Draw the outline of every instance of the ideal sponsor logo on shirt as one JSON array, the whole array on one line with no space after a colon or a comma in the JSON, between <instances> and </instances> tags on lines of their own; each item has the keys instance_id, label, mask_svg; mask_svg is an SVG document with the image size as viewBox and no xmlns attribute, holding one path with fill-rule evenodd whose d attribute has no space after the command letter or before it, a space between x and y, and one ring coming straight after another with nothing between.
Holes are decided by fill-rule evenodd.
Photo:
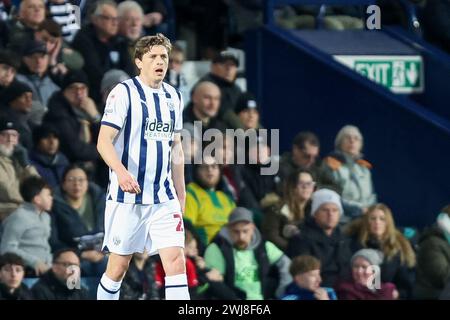
<instances>
[{"instance_id":1,"label":"ideal sponsor logo on shirt","mask_svg":"<svg viewBox=\"0 0 450 320\"><path fill-rule=\"evenodd\" d=\"M155 140L171 140L173 136L174 126L174 125L172 121L168 122L158 122L155 118L152 122L148 117L146 120L145 127L145 131L144 138L148 140L150 139Z\"/></svg>"}]
</instances>

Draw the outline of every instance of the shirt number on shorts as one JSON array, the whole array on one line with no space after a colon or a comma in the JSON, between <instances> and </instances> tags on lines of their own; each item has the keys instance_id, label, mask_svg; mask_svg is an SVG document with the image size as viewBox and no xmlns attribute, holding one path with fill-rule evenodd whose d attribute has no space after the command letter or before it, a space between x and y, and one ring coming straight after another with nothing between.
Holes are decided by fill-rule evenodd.
<instances>
[{"instance_id":1,"label":"shirt number on shorts","mask_svg":"<svg viewBox=\"0 0 450 320\"><path fill-rule=\"evenodd\" d=\"M182 232L183 230L183 226L182 228L183 222L181 214L175 214L172 216L176 219L179 219L179 221L177 225L176 230L178 232Z\"/></svg>"}]
</instances>

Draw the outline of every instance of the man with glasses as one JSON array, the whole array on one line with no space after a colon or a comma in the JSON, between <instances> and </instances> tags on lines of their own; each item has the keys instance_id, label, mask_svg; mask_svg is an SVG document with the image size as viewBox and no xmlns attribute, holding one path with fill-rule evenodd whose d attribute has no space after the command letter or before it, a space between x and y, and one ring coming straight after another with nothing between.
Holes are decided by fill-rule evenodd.
<instances>
[{"instance_id":1,"label":"man with glasses","mask_svg":"<svg viewBox=\"0 0 450 320\"><path fill-rule=\"evenodd\" d=\"M136 73L128 52L128 48L125 40L117 35L119 28L117 6L114 1L106 0L101 0L96 3L91 19L91 23L81 29L74 38L73 47L82 54L85 61L84 70L88 76L91 87L92 96L96 102L101 102L100 91L100 84L105 72L114 68L124 70L127 74L132 75Z\"/></svg>"},{"instance_id":2,"label":"man with glasses","mask_svg":"<svg viewBox=\"0 0 450 320\"><path fill-rule=\"evenodd\" d=\"M13 120L9 118L1 117L0 120L0 221L1 221L12 212L19 207L23 200L19 190L19 181L31 175L37 175L36 169L29 165L27 150L19 144L19 133L16 125Z\"/></svg>"},{"instance_id":3,"label":"man with glasses","mask_svg":"<svg viewBox=\"0 0 450 320\"><path fill-rule=\"evenodd\" d=\"M42 276L36 284L31 288L35 299L42 300L85 300L89 298L86 289L82 288L80 284L81 279L80 266L80 260L75 250L71 249L62 249L54 253L52 266L50 270Z\"/></svg>"}]
</instances>

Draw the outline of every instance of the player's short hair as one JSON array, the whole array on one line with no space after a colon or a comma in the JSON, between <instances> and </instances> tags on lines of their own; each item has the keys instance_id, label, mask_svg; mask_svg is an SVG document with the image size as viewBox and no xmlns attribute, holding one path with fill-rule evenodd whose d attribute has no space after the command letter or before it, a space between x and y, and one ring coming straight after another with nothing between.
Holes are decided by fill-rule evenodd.
<instances>
[{"instance_id":1,"label":"player's short hair","mask_svg":"<svg viewBox=\"0 0 450 320\"><path fill-rule=\"evenodd\" d=\"M293 278L297 275L305 273L310 271L317 270L321 268L321 264L320 260L312 256L308 255L302 255L294 258L291 263L289 270Z\"/></svg>"},{"instance_id":2,"label":"player's short hair","mask_svg":"<svg viewBox=\"0 0 450 320\"><path fill-rule=\"evenodd\" d=\"M170 54L172 47L170 40L161 33L158 33L154 36L145 36L139 39L136 44L135 48L134 59L139 58L137 59L142 60L143 55L150 51L153 46L159 46L157 45L163 46L167 49L167 53Z\"/></svg>"}]
</instances>

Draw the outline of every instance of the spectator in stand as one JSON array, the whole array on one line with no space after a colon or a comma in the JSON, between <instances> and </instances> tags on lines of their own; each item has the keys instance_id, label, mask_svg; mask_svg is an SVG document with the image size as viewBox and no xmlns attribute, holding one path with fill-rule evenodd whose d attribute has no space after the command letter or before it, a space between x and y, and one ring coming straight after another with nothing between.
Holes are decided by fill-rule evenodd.
<instances>
[{"instance_id":1,"label":"spectator in stand","mask_svg":"<svg viewBox=\"0 0 450 320\"><path fill-rule=\"evenodd\" d=\"M23 53L23 64L16 77L16 79L27 84L32 89L33 95L33 103L32 113L36 123L40 125L42 118L48 109L48 103L50 98L59 88L52 79L49 70L49 56L47 50L46 43L32 40L25 45Z\"/></svg>"},{"instance_id":2,"label":"spectator in stand","mask_svg":"<svg viewBox=\"0 0 450 320\"><path fill-rule=\"evenodd\" d=\"M258 129L262 127L259 121L260 118L259 109L256 99L253 94L247 92L241 94L238 99L236 103L235 111L241 122L243 130L254 129Z\"/></svg>"},{"instance_id":3,"label":"spectator in stand","mask_svg":"<svg viewBox=\"0 0 450 320\"><path fill-rule=\"evenodd\" d=\"M82 161L94 161L98 159L98 155L95 144L96 139L95 135L98 129L101 116L94 101L89 97L89 83L85 74L81 71L75 71L66 75L61 90L56 93L50 100L49 105L49 110L44 119L44 124L53 125L58 131L60 135L61 151L68 157L71 162Z\"/></svg>"},{"instance_id":4,"label":"spectator in stand","mask_svg":"<svg viewBox=\"0 0 450 320\"><path fill-rule=\"evenodd\" d=\"M32 134L33 125L30 119L30 115L32 108L32 89L26 84L19 81L14 81L1 93L1 100L4 105L0 113L0 114L13 120L16 125L21 138L21 143L27 150L31 150L33 141Z\"/></svg>"},{"instance_id":5,"label":"spectator in stand","mask_svg":"<svg viewBox=\"0 0 450 320\"><path fill-rule=\"evenodd\" d=\"M85 61L84 70L88 76L92 97L98 104L101 100L100 93L100 83L106 71L114 68L121 69L130 75L135 75L135 67L130 58L125 40L118 36L118 21L117 6L115 2L110 0L102 0L95 3L93 14L91 16L91 23L82 28L76 35L72 44L74 49L81 53Z\"/></svg>"},{"instance_id":6,"label":"spectator in stand","mask_svg":"<svg viewBox=\"0 0 450 320\"><path fill-rule=\"evenodd\" d=\"M411 299L415 277L414 268L416 264L415 253L409 241L396 228L391 210L385 204L377 204L368 208L368 212L359 219L351 223L348 227L348 234L351 238L351 246L352 252L365 248L380 250L383 254L384 258L381 265L381 281L395 284L399 292L401 299Z\"/></svg>"},{"instance_id":7,"label":"spectator in stand","mask_svg":"<svg viewBox=\"0 0 450 320\"><path fill-rule=\"evenodd\" d=\"M32 300L33 297L31 292L26 285L22 283L22 281L25 275L25 263L21 257L13 253L6 253L0 257L0 300Z\"/></svg>"},{"instance_id":8,"label":"spectator in stand","mask_svg":"<svg viewBox=\"0 0 450 320\"><path fill-rule=\"evenodd\" d=\"M20 191L19 185L22 180L32 175L37 175L36 169L30 165L28 158L27 150L19 144L19 135L16 124L11 119L0 117L0 222L12 212L18 208L23 201Z\"/></svg>"},{"instance_id":9,"label":"spectator in stand","mask_svg":"<svg viewBox=\"0 0 450 320\"><path fill-rule=\"evenodd\" d=\"M20 65L20 61L15 57L14 53L6 50L0 50L0 93L12 83L16 75L18 69Z\"/></svg>"},{"instance_id":10,"label":"spectator in stand","mask_svg":"<svg viewBox=\"0 0 450 320\"><path fill-rule=\"evenodd\" d=\"M40 177L29 177L21 183L20 192L25 202L16 210L4 220L3 224L4 230L0 244L0 253L3 254L7 252L15 253L24 259L26 265L35 275L39 276L48 270L50 267L52 257L49 241L51 229L50 217L48 213L52 207L53 199L50 187Z\"/></svg>"},{"instance_id":11,"label":"spectator in stand","mask_svg":"<svg viewBox=\"0 0 450 320\"><path fill-rule=\"evenodd\" d=\"M361 152L363 147L363 137L360 131L357 127L350 125L345 125L338 133L335 140L335 152L326 157L323 162L323 172L326 177L340 187L345 214L351 217L356 217L367 212L368 207L376 203L377 197L374 191L371 173L372 166L368 161L364 160Z\"/></svg>"},{"instance_id":12,"label":"spectator in stand","mask_svg":"<svg viewBox=\"0 0 450 320\"><path fill-rule=\"evenodd\" d=\"M118 34L127 39L128 43L128 49L129 55L131 60L134 60L134 48L136 43L138 39L144 35L144 30L143 25L144 15L143 10L139 3L135 1L127 0L119 4L117 8L119 20L119 30Z\"/></svg>"},{"instance_id":13,"label":"spectator in stand","mask_svg":"<svg viewBox=\"0 0 450 320\"><path fill-rule=\"evenodd\" d=\"M20 54L22 51L24 45L25 45L34 39L34 32L45 19L45 5L44 0L21 0L19 7L18 16L16 20L12 20L10 24L9 38L9 42L8 46L12 51Z\"/></svg>"},{"instance_id":14,"label":"spectator in stand","mask_svg":"<svg viewBox=\"0 0 450 320\"><path fill-rule=\"evenodd\" d=\"M48 125L35 128L33 132L33 141L34 148L30 154L30 162L37 170L39 174L49 185L54 190L59 187L63 180L62 178L64 172L69 165L69 162L65 155L59 151L60 142L57 130Z\"/></svg>"},{"instance_id":15,"label":"spectator in stand","mask_svg":"<svg viewBox=\"0 0 450 320\"><path fill-rule=\"evenodd\" d=\"M241 90L235 83L237 75L237 69L239 65L239 61L235 55L228 51L223 51L215 56L212 61L210 72L202 78L201 78L199 82L206 81L213 82L220 88L221 94L221 99L219 113L219 119L226 123L227 127L234 128L240 128L241 124L239 119L235 112L236 103L241 93Z\"/></svg>"},{"instance_id":16,"label":"spectator in stand","mask_svg":"<svg viewBox=\"0 0 450 320\"><path fill-rule=\"evenodd\" d=\"M211 242L216 234L227 222L229 214L235 206L234 200L223 192L216 188L220 185L221 175L220 168L215 159L211 157L205 157L202 164L195 165L194 174L194 182L187 185L186 206L184 218L190 221L195 228L197 233L200 235L202 243L206 245Z\"/></svg>"},{"instance_id":17,"label":"spectator in stand","mask_svg":"<svg viewBox=\"0 0 450 320\"><path fill-rule=\"evenodd\" d=\"M320 287L321 281L320 271L321 265L320 260L312 256L306 255L298 256L293 259L290 266L290 273L294 280L286 289L285 296L281 299L286 300L337 300L336 294L332 288Z\"/></svg>"},{"instance_id":18,"label":"spectator in stand","mask_svg":"<svg viewBox=\"0 0 450 320\"><path fill-rule=\"evenodd\" d=\"M338 284L336 289L339 299L346 300L393 300L398 299L399 294L394 284L382 281L378 284L376 278L380 276L373 267L379 267L383 260L383 253L380 251L372 249L361 249L354 254L351 259L352 276L352 280L347 282L343 281Z\"/></svg>"},{"instance_id":19,"label":"spectator in stand","mask_svg":"<svg viewBox=\"0 0 450 320\"><path fill-rule=\"evenodd\" d=\"M343 234L338 224L340 216L343 211L340 196L334 191L327 189L321 189L313 193L312 198L311 211L312 219L307 219L304 224L300 229L300 233L290 238L288 245L287 253L292 258L299 255L311 255L319 259L322 265L321 276L326 287L333 287L339 279L344 278L347 274L351 253L348 239Z\"/></svg>"},{"instance_id":20,"label":"spectator in stand","mask_svg":"<svg viewBox=\"0 0 450 320\"><path fill-rule=\"evenodd\" d=\"M292 280L288 270L291 261L271 242L262 240L261 235L254 223L252 211L237 206L229 217L228 224L223 227L216 238L207 248L205 254L205 260L207 267L217 269L224 279L224 284L235 293L235 299L258 300L280 298L286 287Z\"/></svg>"},{"instance_id":21,"label":"spectator in stand","mask_svg":"<svg viewBox=\"0 0 450 320\"><path fill-rule=\"evenodd\" d=\"M300 232L299 230L300 226L304 221L309 213L310 207L310 200L315 188L315 182L311 172L307 170L301 170L293 172L286 180L282 200L275 196L273 202L266 201L265 205L264 216L262 224L262 232L266 239L272 242L276 245L283 251L287 250L289 239Z\"/></svg>"},{"instance_id":22,"label":"spectator in stand","mask_svg":"<svg viewBox=\"0 0 450 320\"><path fill-rule=\"evenodd\" d=\"M182 48L176 44L172 44L172 49L169 56L169 63L168 72L166 73L166 77L165 81L167 82L179 90L182 96L185 105L190 102L190 95L188 85L184 74L182 70L182 67L185 60L185 56L184 52Z\"/></svg>"},{"instance_id":23,"label":"spectator in stand","mask_svg":"<svg viewBox=\"0 0 450 320\"><path fill-rule=\"evenodd\" d=\"M75 35L80 28L80 25L77 23L81 23L81 21L77 21L76 12L76 7L68 0L47 0L47 6L48 16L53 20L60 26L64 40L69 43L71 43Z\"/></svg>"},{"instance_id":24,"label":"spectator in stand","mask_svg":"<svg viewBox=\"0 0 450 320\"><path fill-rule=\"evenodd\" d=\"M160 300L159 290L156 281L156 263L155 258L149 257L147 252L142 253L135 253L132 259L128 270L122 283L120 294L120 300Z\"/></svg>"},{"instance_id":25,"label":"spectator in stand","mask_svg":"<svg viewBox=\"0 0 450 320\"><path fill-rule=\"evenodd\" d=\"M143 20L143 25L145 28L145 35L153 35L159 32L163 33L163 34L167 33L167 26L164 22L165 17L167 14L167 9L165 5L165 1L161 0L139 0L135 1L140 5L144 13ZM119 3L126 2L122 0L118 0Z\"/></svg>"},{"instance_id":26,"label":"spectator in stand","mask_svg":"<svg viewBox=\"0 0 450 320\"><path fill-rule=\"evenodd\" d=\"M414 290L414 298L419 299L437 299L442 294L444 289L450 280L450 205L447 205L439 214L436 220L436 224L424 231L419 243L417 273L417 279Z\"/></svg>"},{"instance_id":27,"label":"spectator in stand","mask_svg":"<svg viewBox=\"0 0 450 320\"><path fill-rule=\"evenodd\" d=\"M81 280L80 263L78 255L73 249L62 249L54 253L52 266L50 270L43 275L35 284L31 289L36 300L85 300L88 298L87 291L82 287L78 288L79 283L76 282Z\"/></svg>"},{"instance_id":28,"label":"spectator in stand","mask_svg":"<svg viewBox=\"0 0 450 320\"><path fill-rule=\"evenodd\" d=\"M60 190L55 191L55 199L52 212L59 240L67 247L77 247L79 242L74 239L84 236L97 234L104 231L104 225L105 195L102 189L94 183L89 181L85 170L81 167L77 165L70 165L63 174L63 181ZM103 273L106 266L106 259L104 254L100 252L101 248L90 247L85 249L81 252L82 265L81 266L84 274L88 276L97 276Z\"/></svg>"},{"instance_id":29,"label":"spectator in stand","mask_svg":"<svg viewBox=\"0 0 450 320\"><path fill-rule=\"evenodd\" d=\"M106 104L106 101L109 94L114 87L118 84L130 78L128 74L123 71L119 69L111 69L105 73L102 79L100 89L102 100L102 106L101 111L103 111Z\"/></svg>"}]
</instances>

